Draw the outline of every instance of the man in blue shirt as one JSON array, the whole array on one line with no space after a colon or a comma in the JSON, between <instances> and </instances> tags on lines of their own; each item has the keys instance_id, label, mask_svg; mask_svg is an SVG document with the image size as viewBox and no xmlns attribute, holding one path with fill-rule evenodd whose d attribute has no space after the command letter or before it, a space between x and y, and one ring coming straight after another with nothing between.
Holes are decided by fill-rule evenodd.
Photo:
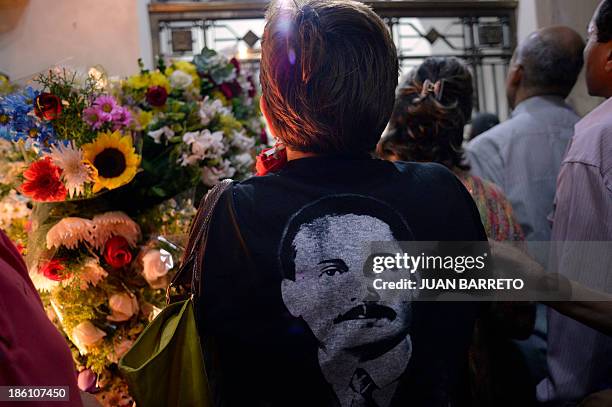
<instances>
[{"instance_id":1,"label":"man in blue shirt","mask_svg":"<svg viewBox=\"0 0 612 407\"><path fill-rule=\"evenodd\" d=\"M466 152L473 174L497 184L509 199L528 241L546 241L550 239L550 225L547 217L552 212L556 181L562 159L576 123L580 118L565 101L572 89L582 68L584 43L579 34L566 27L548 27L533 33L518 47L512 60L507 80L507 93L510 106L514 109L510 119L482 134L467 145ZM533 253L544 264L547 259L546 253Z\"/></svg>"}]
</instances>

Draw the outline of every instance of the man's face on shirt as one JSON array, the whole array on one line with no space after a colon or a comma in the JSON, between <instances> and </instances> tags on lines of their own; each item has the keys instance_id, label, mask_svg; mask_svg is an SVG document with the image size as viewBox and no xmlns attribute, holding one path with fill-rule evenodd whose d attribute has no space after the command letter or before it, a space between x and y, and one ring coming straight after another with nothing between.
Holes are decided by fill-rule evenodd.
<instances>
[{"instance_id":1,"label":"man's face on shirt","mask_svg":"<svg viewBox=\"0 0 612 407\"><path fill-rule=\"evenodd\" d=\"M282 286L283 300L293 316L302 316L324 348L331 350L353 350L360 353L359 348L382 342L395 344L408 335L410 312L409 304L401 301L383 302L372 288L371 278L364 273L363 266L370 253L367 243L377 241L395 241L389 225L371 216L346 214L339 216L325 216L301 226L293 241L296 252L295 261L295 281L284 280Z\"/></svg>"}]
</instances>

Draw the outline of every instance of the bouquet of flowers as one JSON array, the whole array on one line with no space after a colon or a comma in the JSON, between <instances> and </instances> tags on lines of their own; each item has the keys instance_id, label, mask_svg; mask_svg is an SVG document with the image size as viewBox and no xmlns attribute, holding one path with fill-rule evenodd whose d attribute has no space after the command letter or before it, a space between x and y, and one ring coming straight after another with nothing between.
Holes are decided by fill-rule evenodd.
<instances>
[{"instance_id":1,"label":"bouquet of flowers","mask_svg":"<svg viewBox=\"0 0 612 407\"><path fill-rule=\"evenodd\" d=\"M4 139L0 139L0 229L4 230L23 255L27 239L27 232L31 210L29 200L18 192L16 189L20 181L20 175L25 168L25 163L22 152L17 144L12 143ZM0 121L2 117L0 114Z\"/></svg>"},{"instance_id":2,"label":"bouquet of flowers","mask_svg":"<svg viewBox=\"0 0 612 407\"><path fill-rule=\"evenodd\" d=\"M194 62L176 61L167 66L161 60L157 70L149 71L141 68L141 72L121 83L120 100L134 111L143 134L143 168L147 175L145 182L152 197L167 198L200 179L205 186L211 187L224 178L241 179L251 174L254 163L253 150L255 146L266 142L253 77L245 74L235 59L229 61L212 51L205 48L201 54L194 58Z\"/></svg>"},{"instance_id":3,"label":"bouquet of flowers","mask_svg":"<svg viewBox=\"0 0 612 407\"><path fill-rule=\"evenodd\" d=\"M12 181L0 180L6 190L4 203L15 220L29 218L13 236L28 233L26 258L32 280L40 291L50 317L64 334L73 350L80 389L96 393L104 406L131 405L129 390L118 374L116 364L147 324L165 304L165 290L177 265L195 209L193 189L199 188L200 194L224 178L242 178L250 175L263 129L259 115L253 79L236 62L228 61L208 49L192 62L178 61L149 72L143 68L139 74L117 83L110 83L98 70L82 76L65 69L54 69L38 78L39 91L29 87L0 98L0 149L11 169ZM0 217L0 226L5 227L10 216ZM27 200L32 201L31 215Z\"/></svg>"}]
</instances>

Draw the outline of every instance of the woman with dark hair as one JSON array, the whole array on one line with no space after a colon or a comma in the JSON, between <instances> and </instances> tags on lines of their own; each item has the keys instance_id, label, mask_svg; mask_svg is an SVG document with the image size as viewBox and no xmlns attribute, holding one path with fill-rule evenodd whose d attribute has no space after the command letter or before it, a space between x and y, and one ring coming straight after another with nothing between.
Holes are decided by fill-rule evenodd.
<instances>
[{"instance_id":1,"label":"woman with dark hair","mask_svg":"<svg viewBox=\"0 0 612 407\"><path fill-rule=\"evenodd\" d=\"M500 190L493 184L469 174L469 166L465 164L462 149L464 127L471 117L473 104L473 92L472 77L466 65L457 58L428 58L418 67L410 72L398 88L395 106L388 128L378 146L378 154L382 157L394 161L437 162L450 169L465 186L476 203L489 239L500 241L524 241L524 236L513 215L511 205ZM470 353L470 385L472 406L531 406L535 401L535 388L526 380L528 373L516 348L509 342L507 338L526 339L532 331L535 314L533 305L524 303L500 303L492 304L488 313L477 321Z\"/></svg>"},{"instance_id":2,"label":"woman with dark hair","mask_svg":"<svg viewBox=\"0 0 612 407\"><path fill-rule=\"evenodd\" d=\"M282 143L260 157L259 176L233 185L222 194L213 212L202 258L201 296L196 303L198 325L215 406L311 406L446 407L459 405L472 330L481 305L470 302L413 302L410 290L398 291L390 301L382 300L369 281L372 272L366 273L371 242L388 242L394 253L402 240L482 242L487 240L476 208L468 192L452 173L438 164L392 163L371 157L392 112L398 75L397 49L384 22L364 3L350 0L280 0L271 3L262 42L261 79L263 93L260 105L274 137ZM482 255L482 251L466 250L466 255Z\"/></svg>"},{"instance_id":3,"label":"woman with dark hair","mask_svg":"<svg viewBox=\"0 0 612 407\"><path fill-rule=\"evenodd\" d=\"M381 157L392 160L426 162L434 162L442 164L455 173L471 194L478 207L482 222L489 238L497 241L514 240L525 240L520 226L514 217L511 205L497 186L469 173L469 166L465 163L463 150L464 128L470 119L473 105L473 93L472 76L465 64L456 58L428 58L418 67L410 72L398 88L395 107L388 128L378 146L378 153Z\"/></svg>"}]
</instances>

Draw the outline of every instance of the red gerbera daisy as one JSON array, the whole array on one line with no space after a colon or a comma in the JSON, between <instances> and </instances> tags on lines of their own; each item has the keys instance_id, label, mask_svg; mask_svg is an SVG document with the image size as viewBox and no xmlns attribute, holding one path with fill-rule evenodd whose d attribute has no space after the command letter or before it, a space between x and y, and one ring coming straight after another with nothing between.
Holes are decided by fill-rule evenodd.
<instances>
[{"instance_id":1,"label":"red gerbera daisy","mask_svg":"<svg viewBox=\"0 0 612 407\"><path fill-rule=\"evenodd\" d=\"M46 158L33 162L23 175L25 180L21 187L21 192L36 201L48 202L53 201L63 201L66 197L67 191L64 185L60 179L61 173L61 169L53 164L49 156Z\"/></svg>"}]
</instances>

